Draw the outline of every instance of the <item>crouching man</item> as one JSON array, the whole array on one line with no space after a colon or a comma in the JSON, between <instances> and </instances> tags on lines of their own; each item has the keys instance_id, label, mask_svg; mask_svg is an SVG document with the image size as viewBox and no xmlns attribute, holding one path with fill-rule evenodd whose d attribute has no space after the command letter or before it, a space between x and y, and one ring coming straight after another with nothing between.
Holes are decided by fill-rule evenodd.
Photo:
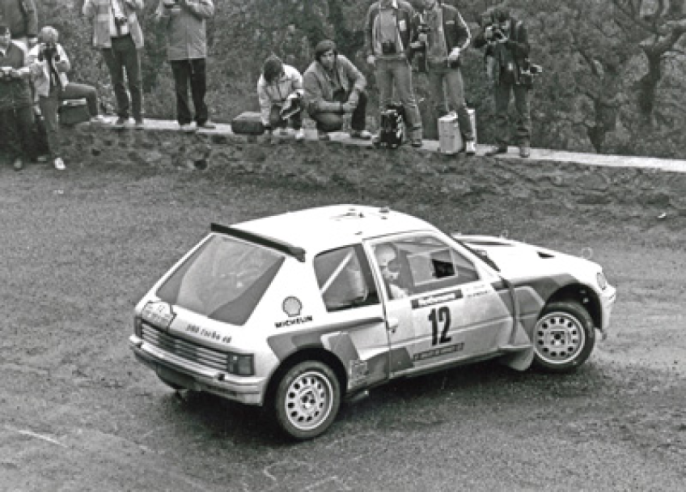
<instances>
[{"instance_id":1,"label":"crouching man","mask_svg":"<svg viewBox=\"0 0 686 492\"><path fill-rule=\"evenodd\" d=\"M328 132L339 131L343 126L343 115L352 114L350 137L368 141L373 136L366 129L366 115L367 95L365 91L366 85L366 80L363 74L344 56L337 53L334 41L326 40L319 43L315 49L315 59L304 73L304 83L305 99L309 115L315 120L320 140L329 140Z\"/></svg>"}]
</instances>

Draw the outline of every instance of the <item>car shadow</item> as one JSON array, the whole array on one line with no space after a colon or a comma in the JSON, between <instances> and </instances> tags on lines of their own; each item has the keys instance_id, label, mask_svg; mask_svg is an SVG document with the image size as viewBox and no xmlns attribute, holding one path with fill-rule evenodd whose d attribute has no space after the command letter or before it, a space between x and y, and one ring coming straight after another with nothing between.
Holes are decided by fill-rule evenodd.
<instances>
[{"instance_id":1,"label":"car shadow","mask_svg":"<svg viewBox=\"0 0 686 492\"><path fill-rule=\"evenodd\" d=\"M501 405L516 406L546 405L559 403L560 399L581 397L590 398L602 394L607 395L611 380L601 366L590 363L571 374L550 374L534 370L517 372L493 360L411 378L394 381L370 391L370 396L355 403L344 402L336 421L328 433L355 432L351 428L369 425L372 420L377 430L380 422L404 419L409 423L419 421L426 412L459 404L482 408ZM267 409L239 404L211 394L188 391L170 392L167 401L176 422L187 422L183 427L192 431L192 439L197 439L199 432L208 443L214 441L221 447L238 445L253 448L290 446L297 443L283 435L273 422ZM341 430L343 421L347 430Z\"/></svg>"}]
</instances>

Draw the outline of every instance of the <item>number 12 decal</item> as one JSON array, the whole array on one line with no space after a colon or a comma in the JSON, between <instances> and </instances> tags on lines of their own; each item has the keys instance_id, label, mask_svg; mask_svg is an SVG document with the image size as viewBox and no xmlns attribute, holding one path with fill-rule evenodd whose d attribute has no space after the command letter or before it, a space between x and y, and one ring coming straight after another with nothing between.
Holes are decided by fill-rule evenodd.
<instances>
[{"instance_id":1,"label":"number 12 decal","mask_svg":"<svg viewBox=\"0 0 686 492\"><path fill-rule=\"evenodd\" d=\"M428 317L432 324L432 345L444 344L449 342L453 339L447 336L451 325L450 311L448 307L443 306L437 309L432 309L430 314ZM439 323L443 323L442 331L439 338Z\"/></svg>"}]
</instances>

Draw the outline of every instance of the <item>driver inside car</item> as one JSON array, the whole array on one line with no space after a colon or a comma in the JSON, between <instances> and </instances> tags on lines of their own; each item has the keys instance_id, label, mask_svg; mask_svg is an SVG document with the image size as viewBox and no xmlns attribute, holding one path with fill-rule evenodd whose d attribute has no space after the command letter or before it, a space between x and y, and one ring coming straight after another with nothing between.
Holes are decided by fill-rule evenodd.
<instances>
[{"instance_id":1,"label":"driver inside car","mask_svg":"<svg viewBox=\"0 0 686 492\"><path fill-rule=\"evenodd\" d=\"M398 299L408 297L409 293L408 290L402 287L400 279L401 268L396 249L391 244L385 243L377 246L374 251L376 259L382 274L383 278L388 290L390 299Z\"/></svg>"}]
</instances>

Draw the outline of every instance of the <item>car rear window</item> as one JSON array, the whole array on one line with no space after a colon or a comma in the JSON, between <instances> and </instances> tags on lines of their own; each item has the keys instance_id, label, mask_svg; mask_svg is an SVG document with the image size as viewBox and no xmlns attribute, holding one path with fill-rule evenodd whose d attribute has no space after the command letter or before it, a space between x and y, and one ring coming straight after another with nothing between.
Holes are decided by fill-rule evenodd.
<instances>
[{"instance_id":1,"label":"car rear window","mask_svg":"<svg viewBox=\"0 0 686 492\"><path fill-rule=\"evenodd\" d=\"M241 326L247 321L277 273L284 261L284 256L272 250L226 236L214 235L208 240L169 277L157 291L158 297L167 302L219 321Z\"/></svg>"}]
</instances>

